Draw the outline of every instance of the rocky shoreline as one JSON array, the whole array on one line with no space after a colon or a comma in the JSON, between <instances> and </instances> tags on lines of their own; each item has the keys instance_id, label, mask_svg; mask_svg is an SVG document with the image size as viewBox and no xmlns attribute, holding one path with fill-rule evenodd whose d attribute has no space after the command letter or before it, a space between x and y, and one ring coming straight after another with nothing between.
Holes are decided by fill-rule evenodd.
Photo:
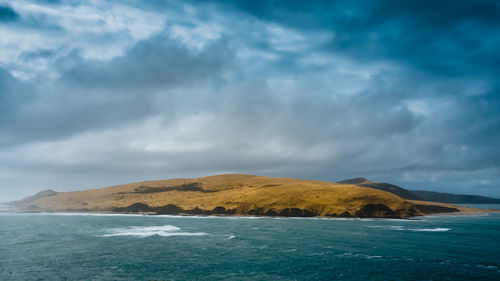
<instances>
[{"instance_id":1,"label":"rocky shoreline","mask_svg":"<svg viewBox=\"0 0 500 281\"><path fill-rule=\"evenodd\" d=\"M286 208L279 210L272 209L266 210L263 208L255 208L251 209L246 212L242 212L237 209L227 209L221 206L218 206L211 210L204 210L197 207L185 210L173 204L169 204L161 207L152 207L143 203L135 203L128 206L115 208L110 211L113 213L118 213L129 214L138 213L156 215L231 215L258 216L281 217L328 217L351 218L385 218L406 219L410 217L415 217L427 214L446 213L451 213L460 212L457 208L453 208L434 205L416 205L416 209L413 209L409 216L393 210L382 204L369 204L352 214L348 212L327 214L322 216L312 210L296 208ZM83 211L91 211L89 210L80 210Z\"/></svg>"}]
</instances>

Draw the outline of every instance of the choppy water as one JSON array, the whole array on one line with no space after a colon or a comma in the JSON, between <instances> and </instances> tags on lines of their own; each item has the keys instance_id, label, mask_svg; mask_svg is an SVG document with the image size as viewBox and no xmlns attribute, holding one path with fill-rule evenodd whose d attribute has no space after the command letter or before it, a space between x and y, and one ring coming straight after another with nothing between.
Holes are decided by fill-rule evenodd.
<instances>
[{"instance_id":1,"label":"choppy water","mask_svg":"<svg viewBox=\"0 0 500 281\"><path fill-rule=\"evenodd\" d=\"M145 216L69 214L22 214L0 213L0 280L500 280L500 213L481 216L445 216L427 217L416 220L360 219L264 218Z\"/></svg>"}]
</instances>

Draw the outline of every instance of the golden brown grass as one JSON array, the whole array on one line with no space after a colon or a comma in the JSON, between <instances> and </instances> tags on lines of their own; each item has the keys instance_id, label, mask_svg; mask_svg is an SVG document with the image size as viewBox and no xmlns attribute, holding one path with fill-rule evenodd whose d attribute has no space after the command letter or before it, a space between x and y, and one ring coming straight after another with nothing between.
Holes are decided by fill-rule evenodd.
<instances>
[{"instance_id":1,"label":"golden brown grass","mask_svg":"<svg viewBox=\"0 0 500 281\"><path fill-rule=\"evenodd\" d=\"M27 209L45 211L69 211L86 210L99 212L110 211L117 207L126 207L135 203L143 203L153 207L158 207L173 204L185 210L197 208L204 210L212 210L217 207L234 210L239 214L246 214L253 209L260 208L265 212L272 209L277 211L289 208L297 208L311 211L315 214L322 216L342 214L346 212L353 217L358 210L369 204L377 204L384 205L404 217L411 215L411 210L414 204L390 193L370 188L329 182L286 178L275 178L250 175L231 174L211 176L193 179L176 179L141 182L104 188L70 192L63 192L53 196L40 198L28 203L17 205L21 209ZM203 192L199 191L181 191L177 190L145 193L137 193L136 190L142 187L153 188L163 188L179 186L196 182Z\"/></svg>"}]
</instances>

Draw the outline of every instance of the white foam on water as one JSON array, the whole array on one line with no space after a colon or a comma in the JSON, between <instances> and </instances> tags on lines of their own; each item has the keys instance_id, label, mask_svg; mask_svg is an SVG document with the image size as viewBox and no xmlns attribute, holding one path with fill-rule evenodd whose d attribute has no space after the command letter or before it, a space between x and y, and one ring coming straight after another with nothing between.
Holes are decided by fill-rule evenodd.
<instances>
[{"instance_id":1,"label":"white foam on water","mask_svg":"<svg viewBox=\"0 0 500 281\"><path fill-rule=\"evenodd\" d=\"M441 228L437 227L439 228L428 228L412 229L408 229L409 231L426 232L445 232L451 230L450 228Z\"/></svg>"},{"instance_id":2,"label":"white foam on water","mask_svg":"<svg viewBox=\"0 0 500 281\"><path fill-rule=\"evenodd\" d=\"M409 223L416 222L420 222L427 221L426 219L420 218L401 219L387 218L375 218L374 221L382 221L393 222L397 221L399 223L404 223L411 222Z\"/></svg>"},{"instance_id":3,"label":"white foam on water","mask_svg":"<svg viewBox=\"0 0 500 281\"><path fill-rule=\"evenodd\" d=\"M487 209L483 209L485 210L477 213L478 214L472 213L464 214L452 215L452 213L440 214L434 214L428 215L425 217L432 218L458 218L477 217L481 217L488 216L491 214L489 213L483 213L488 211Z\"/></svg>"},{"instance_id":4,"label":"white foam on water","mask_svg":"<svg viewBox=\"0 0 500 281\"><path fill-rule=\"evenodd\" d=\"M228 237L226 238L228 239L233 239L237 236L231 235Z\"/></svg>"},{"instance_id":5,"label":"white foam on water","mask_svg":"<svg viewBox=\"0 0 500 281\"><path fill-rule=\"evenodd\" d=\"M388 226L387 229L398 230L406 230L401 226Z\"/></svg>"},{"instance_id":6,"label":"white foam on water","mask_svg":"<svg viewBox=\"0 0 500 281\"><path fill-rule=\"evenodd\" d=\"M392 230L405 230L403 226L396 225L394 226L380 226L374 225L376 226L367 226L370 228L376 228Z\"/></svg>"},{"instance_id":7,"label":"white foam on water","mask_svg":"<svg viewBox=\"0 0 500 281\"><path fill-rule=\"evenodd\" d=\"M167 237L170 236L201 236L208 235L207 233L199 232L200 233L180 232L143 232L139 233L135 232L125 232L121 233L109 234L103 235L103 237L124 236L130 236L147 237L155 235Z\"/></svg>"},{"instance_id":8,"label":"white foam on water","mask_svg":"<svg viewBox=\"0 0 500 281\"><path fill-rule=\"evenodd\" d=\"M208 233L200 232L180 232L181 229L175 226L171 225L164 225L162 226L135 226L124 228L116 228L108 229L109 234L102 235L103 237L126 236L147 237L156 235L165 237L172 236L201 236L208 235Z\"/></svg>"},{"instance_id":9,"label":"white foam on water","mask_svg":"<svg viewBox=\"0 0 500 281\"><path fill-rule=\"evenodd\" d=\"M493 270L495 270L499 267L496 266L490 265L476 265L476 267L481 268Z\"/></svg>"},{"instance_id":10,"label":"white foam on water","mask_svg":"<svg viewBox=\"0 0 500 281\"><path fill-rule=\"evenodd\" d=\"M451 230L450 228L443 228L439 227L435 228L406 228L402 226L397 225L395 226L367 226L370 228L377 228L389 230L405 231L424 232L443 232Z\"/></svg>"},{"instance_id":11,"label":"white foam on water","mask_svg":"<svg viewBox=\"0 0 500 281\"><path fill-rule=\"evenodd\" d=\"M221 217L229 219L250 219L250 220L266 218L267 217L259 216L215 216L217 217Z\"/></svg>"},{"instance_id":12,"label":"white foam on water","mask_svg":"<svg viewBox=\"0 0 500 281\"><path fill-rule=\"evenodd\" d=\"M130 228L130 229L134 229L142 231L176 231L180 230L180 228L172 225L166 225L162 226L148 226L144 227L136 226Z\"/></svg>"},{"instance_id":13,"label":"white foam on water","mask_svg":"<svg viewBox=\"0 0 500 281\"><path fill-rule=\"evenodd\" d=\"M249 216L234 216L214 215L151 215L151 217L159 217L176 218L197 219L230 219L234 220L243 219L264 219L267 217Z\"/></svg>"},{"instance_id":14,"label":"white foam on water","mask_svg":"<svg viewBox=\"0 0 500 281\"><path fill-rule=\"evenodd\" d=\"M374 259L378 259L383 258L383 256L377 255L368 255L359 253L355 253L348 252L341 254L335 256L341 257L356 258Z\"/></svg>"}]
</instances>

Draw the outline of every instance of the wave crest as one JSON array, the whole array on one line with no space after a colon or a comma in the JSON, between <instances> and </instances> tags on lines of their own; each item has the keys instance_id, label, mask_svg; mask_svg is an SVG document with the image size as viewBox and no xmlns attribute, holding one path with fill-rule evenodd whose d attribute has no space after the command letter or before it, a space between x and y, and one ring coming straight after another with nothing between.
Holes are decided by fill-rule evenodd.
<instances>
[{"instance_id":1,"label":"wave crest","mask_svg":"<svg viewBox=\"0 0 500 281\"><path fill-rule=\"evenodd\" d=\"M171 225L165 225L161 226L135 226L123 228L116 228L108 229L108 234L103 235L103 237L124 236L147 237L156 235L165 237L172 236L199 236L208 235L208 233L200 232L180 232L181 228Z\"/></svg>"},{"instance_id":2,"label":"wave crest","mask_svg":"<svg viewBox=\"0 0 500 281\"><path fill-rule=\"evenodd\" d=\"M441 228L437 227L439 228L429 228L413 229L407 229L411 231L424 232L443 232L448 231L451 229L449 228Z\"/></svg>"}]
</instances>

